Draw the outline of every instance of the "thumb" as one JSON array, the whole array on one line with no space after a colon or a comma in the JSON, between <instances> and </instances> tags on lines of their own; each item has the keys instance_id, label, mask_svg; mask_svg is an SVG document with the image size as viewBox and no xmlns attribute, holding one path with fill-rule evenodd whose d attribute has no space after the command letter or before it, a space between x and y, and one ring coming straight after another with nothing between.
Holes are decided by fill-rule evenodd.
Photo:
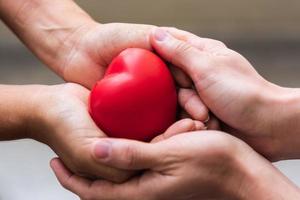
<instances>
[{"instance_id":1,"label":"thumb","mask_svg":"<svg viewBox=\"0 0 300 200\"><path fill-rule=\"evenodd\" d=\"M202 130L206 130L205 124L199 121L194 120L187 118L188 119L183 119L179 121L178 121L172 125L162 134L154 138L151 142L151 143L155 143L163 141L176 135L180 134Z\"/></svg>"},{"instance_id":2,"label":"thumb","mask_svg":"<svg viewBox=\"0 0 300 200\"><path fill-rule=\"evenodd\" d=\"M161 56L166 60L176 66L180 68L188 74L194 81L200 77L197 75L204 73L209 66L210 57L206 51L202 51L194 47L185 41L179 40L174 37L162 28L157 28L152 31L150 39L151 43L153 47L157 52Z\"/></svg>"},{"instance_id":3,"label":"thumb","mask_svg":"<svg viewBox=\"0 0 300 200\"><path fill-rule=\"evenodd\" d=\"M157 144L150 144L132 140L118 139L101 139L94 144L93 151L94 156L97 161L110 167L119 168L117 169L134 170L148 169L156 167L162 163L162 157L164 157L164 153L162 150L161 145Z\"/></svg>"}]
</instances>

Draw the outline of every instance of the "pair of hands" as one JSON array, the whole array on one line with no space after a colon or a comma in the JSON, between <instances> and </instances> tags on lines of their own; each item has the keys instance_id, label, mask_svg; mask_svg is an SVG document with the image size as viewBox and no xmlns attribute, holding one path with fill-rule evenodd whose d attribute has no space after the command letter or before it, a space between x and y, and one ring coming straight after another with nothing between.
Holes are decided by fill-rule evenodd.
<instances>
[{"instance_id":1,"label":"pair of hands","mask_svg":"<svg viewBox=\"0 0 300 200\"><path fill-rule=\"evenodd\" d=\"M263 79L241 55L229 49L222 42L201 38L186 32L175 29L166 28L157 30L150 38L151 45L165 59L184 71L192 80L177 70L172 70L179 85L191 88L179 89L179 101L182 107L189 116L197 121L180 121L174 127L193 127L179 129L172 127L173 131L160 136L159 142L153 141L153 145L123 140L97 139L104 136L90 120L85 109L80 109L86 118L82 124L71 118L69 123L73 125L67 140L63 138L54 138L52 146L67 166L76 174L101 177L118 182L125 180L130 173L123 170L148 170L142 175L134 178L124 184L118 185L105 181L92 181L73 174L57 159L52 161L52 166L62 185L85 199L131 199L135 197L139 199L168 199L178 196L183 199L216 198L241 198L247 194L242 188L239 192L231 190L241 185L251 183L261 185L272 182L267 175L263 180L255 173L256 180L252 178L250 166L258 166L257 170L263 168L266 174L273 172L278 180L288 181L267 162L244 143L237 139L224 133L213 131L207 131L188 133L168 138L174 135L204 128L201 122L207 118L208 112L206 105L219 120L212 116L207 125L210 129L221 129L246 141L260 153L272 160L297 156L295 152L285 148L285 140L282 136L283 131L288 131L289 123L283 122L279 114L283 114L281 105L291 99L296 91L290 91L272 84ZM78 107L86 108L87 91L82 87L75 85L67 85L68 90L63 90L64 95L71 94L69 100L79 96ZM66 116L73 117L79 114L72 105L70 109L64 106ZM54 146L64 146L69 141L80 141L80 143L69 143L70 148L60 148ZM66 72L75 65L66 65ZM74 147L83 149L77 151L74 157ZM272 190L274 197L281 195ZM238 177L248 177L239 182ZM98 66L97 70L104 71L105 69ZM66 155L65 149L71 150ZM196 90L192 90L192 82ZM284 95L285 99L277 94ZM174 195L173 191L179 192ZM61 145L56 143L62 141Z\"/></svg>"},{"instance_id":2,"label":"pair of hands","mask_svg":"<svg viewBox=\"0 0 300 200\"><path fill-rule=\"evenodd\" d=\"M122 24L99 24L94 21L72 1L52 0L28 0L12 1L0 0L0 16L37 56L68 82L79 83L54 86L26 86L16 90L23 94L30 94L25 97L18 95L22 103L17 116L4 106L4 113L9 113L9 118L5 120L14 134L6 137L6 129L1 133L6 139L20 138L20 126L27 136L48 144L59 156L70 171L57 159L52 161L52 166L62 184L85 199L171 199L186 199L213 198L248 199L281 198L283 193L290 200L297 195L297 189L265 160L242 141L225 133L216 131L187 132L205 129L202 122L206 122L206 128L223 130L247 142L257 151L272 160L292 158L299 158L298 119L299 90L281 88L264 80L241 55L227 48L223 43L213 40L201 38L186 32L169 28L151 33L154 26ZM102 78L105 68L117 54L128 47L138 47L156 51L164 58L175 66L171 68L179 88L179 101L183 109L182 117L188 117L194 119L181 121L170 128L167 132L148 144L125 140L104 139L105 134L96 127L87 111L88 91L96 81ZM137 170L142 170L146 172L120 185L102 180L93 182L81 177L102 178L116 182L122 182ZM17 99L13 92L7 92L9 99ZM208 108L212 113L208 122ZM12 101L8 108L15 107Z\"/></svg>"}]
</instances>

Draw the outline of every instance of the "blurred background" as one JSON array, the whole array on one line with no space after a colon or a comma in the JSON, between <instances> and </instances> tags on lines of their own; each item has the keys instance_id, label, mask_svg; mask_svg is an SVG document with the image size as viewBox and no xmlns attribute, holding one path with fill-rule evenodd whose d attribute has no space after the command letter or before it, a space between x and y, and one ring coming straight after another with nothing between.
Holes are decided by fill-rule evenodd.
<instances>
[{"instance_id":1,"label":"blurred background","mask_svg":"<svg viewBox=\"0 0 300 200\"><path fill-rule=\"evenodd\" d=\"M164 0L160 1L120 0L77 0L79 4L96 19L102 23L117 22L154 24L164 26L173 26L190 31L204 37L209 37L223 41L231 48L238 51L251 61L255 68L267 79L282 86L293 87L299 87L300 61L300 0L254 0L250 1L242 0ZM49 167L49 160L56 155L48 147L28 140L0 143L0 200L74 200L78 198L60 187ZM0 22L0 84L55 84L63 81L51 72L29 52L9 30ZM300 161L287 161L274 164L299 186L300 184Z\"/></svg>"}]
</instances>

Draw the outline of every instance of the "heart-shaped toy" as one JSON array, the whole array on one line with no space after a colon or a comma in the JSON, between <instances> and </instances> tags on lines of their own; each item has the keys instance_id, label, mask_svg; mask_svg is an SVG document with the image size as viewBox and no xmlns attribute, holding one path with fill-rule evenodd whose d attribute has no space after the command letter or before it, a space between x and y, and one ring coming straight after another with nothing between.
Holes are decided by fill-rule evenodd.
<instances>
[{"instance_id":1,"label":"heart-shaped toy","mask_svg":"<svg viewBox=\"0 0 300 200\"><path fill-rule=\"evenodd\" d=\"M90 95L90 112L92 117L101 130L105 132L110 137L133 139L143 141L149 141L156 136L164 132L176 119L177 97L176 88L171 74L166 65L158 56L151 52L143 49L135 48L129 48L120 53L112 62L108 68L103 79L96 83Z\"/></svg>"}]
</instances>

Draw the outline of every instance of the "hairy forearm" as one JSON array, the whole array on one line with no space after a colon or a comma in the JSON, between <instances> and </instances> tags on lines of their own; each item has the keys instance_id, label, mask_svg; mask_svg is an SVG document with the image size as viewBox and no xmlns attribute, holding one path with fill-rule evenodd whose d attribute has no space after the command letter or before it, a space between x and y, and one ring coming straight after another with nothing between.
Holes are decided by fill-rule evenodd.
<instances>
[{"instance_id":1,"label":"hairy forearm","mask_svg":"<svg viewBox=\"0 0 300 200\"><path fill-rule=\"evenodd\" d=\"M65 56L63 52L72 48L73 42L70 37L72 34L86 25L93 22L89 15L82 10L73 0L20 0L16 1L6 0L0 0L0 14L1 18L22 41L45 63L57 73L60 74L60 66L56 63L60 63L56 60L66 59L62 56Z\"/></svg>"},{"instance_id":2,"label":"hairy forearm","mask_svg":"<svg viewBox=\"0 0 300 200\"><path fill-rule=\"evenodd\" d=\"M38 94L39 86L14 86L0 85L0 140L7 140L20 139L30 137L29 128L31 124L31 119L35 117L34 115L35 111L34 100L34 96Z\"/></svg>"}]
</instances>

